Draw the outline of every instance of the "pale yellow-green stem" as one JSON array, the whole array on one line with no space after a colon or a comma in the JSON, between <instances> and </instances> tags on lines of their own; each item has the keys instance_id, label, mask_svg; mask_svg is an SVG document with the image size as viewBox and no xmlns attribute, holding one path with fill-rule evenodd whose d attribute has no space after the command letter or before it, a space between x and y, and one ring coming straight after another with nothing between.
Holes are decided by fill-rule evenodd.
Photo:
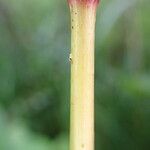
<instances>
[{"instance_id":1,"label":"pale yellow-green stem","mask_svg":"<svg viewBox=\"0 0 150 150\"><path fill-rule=\"evenodd\" d=\"M94 150L94 50L95 28L96 12L96 8L97 6L94 2L93 4L77 2L80 0L75 0L74 4L70 4L71 16L71 52L70 56L71 66L71 112L70 123L71 121L70 130L70 150Z\"/></svg>"}]
</instances>

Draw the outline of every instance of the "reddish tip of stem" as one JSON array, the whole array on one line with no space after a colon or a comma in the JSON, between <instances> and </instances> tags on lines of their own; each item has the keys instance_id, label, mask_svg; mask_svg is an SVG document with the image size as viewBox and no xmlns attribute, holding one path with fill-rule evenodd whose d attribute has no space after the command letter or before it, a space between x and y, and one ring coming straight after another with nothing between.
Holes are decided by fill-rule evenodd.
<instances>
[{"instance_id":1,"label":"reddish tip of stem","mask_svg":"<svg viewBox=\"0 0 150 150\"><path fill-rule=\"evenodd\" d=\"M100 0L68 0L69 5L77 4L90 5L98 5L98 4Z\"/></svg>"}]
</instances>

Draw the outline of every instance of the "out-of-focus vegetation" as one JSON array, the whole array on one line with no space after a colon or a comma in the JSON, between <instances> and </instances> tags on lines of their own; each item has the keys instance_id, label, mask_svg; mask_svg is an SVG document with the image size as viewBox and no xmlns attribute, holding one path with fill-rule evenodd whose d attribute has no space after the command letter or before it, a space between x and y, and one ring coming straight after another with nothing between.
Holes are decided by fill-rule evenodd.
<instances>
[{"instance_id":1,"label":"out-of-focus vegetation","mask_svg":"<svg viewBox=\"0 0 150 150\"><path fill-rule=\"evenodd\" d=\"M0 150L68 150L69 112L69 97L70 67L68 59L70 46L70 19L69 10L65 0L0 0ZM147 150L150 146L149 142L150 132L150 42L150 21L149 17L150 11L150 0L102 0L101 5L101 9L98 9L96 35L96 54L95 95L96 117L96 150Z\"/></svg>"}]
</instances>

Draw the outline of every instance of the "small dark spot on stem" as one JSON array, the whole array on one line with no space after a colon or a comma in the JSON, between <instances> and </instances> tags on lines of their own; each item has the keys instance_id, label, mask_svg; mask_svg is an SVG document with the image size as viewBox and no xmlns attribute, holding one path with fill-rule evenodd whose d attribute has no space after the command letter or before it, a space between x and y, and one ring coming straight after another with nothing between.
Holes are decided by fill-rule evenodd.
<instances>
[{"instance_id":1,"label":"small dark spot on stem","mask_svg":"<svg viewBox=\"0 0 150 150\"><path fill-rule=\"evenodd\" d=\"M82 144L81 147L84 148L84 144Z\"/></svg>"}]
</instances>

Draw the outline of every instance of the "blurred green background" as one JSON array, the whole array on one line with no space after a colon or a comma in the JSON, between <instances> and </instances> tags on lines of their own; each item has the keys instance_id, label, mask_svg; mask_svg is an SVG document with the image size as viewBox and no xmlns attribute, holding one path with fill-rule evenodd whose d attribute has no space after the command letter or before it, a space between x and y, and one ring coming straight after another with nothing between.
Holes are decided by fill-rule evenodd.
<instances>
[{"instance_id":1,"label":"blurred green background","mask_svg":"<svg viewBox=\"0 0 150 150\"><path fill-rule=\"evenodd\" d=\"M69 9L66 0L0 0L0 150L68 150L69 120L69 103L70 65L68 60L70 49L70 20ZM95 85L96 129L96 150L148 150L150 146L150 50L150 0L102 0L101 5L98 10L96 33L96 49L95 53L96 59Z\"/></svg>"}]
</instances>

